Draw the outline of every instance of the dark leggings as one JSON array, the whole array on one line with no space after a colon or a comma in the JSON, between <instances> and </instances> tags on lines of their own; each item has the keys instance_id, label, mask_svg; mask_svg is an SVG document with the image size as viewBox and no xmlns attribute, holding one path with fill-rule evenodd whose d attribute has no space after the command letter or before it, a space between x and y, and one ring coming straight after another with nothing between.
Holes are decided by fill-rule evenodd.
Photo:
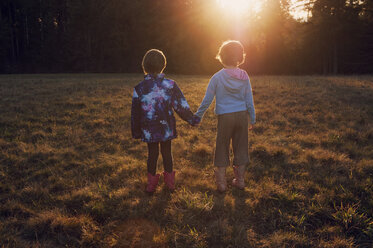
<instances>
[{"instance_id":1,"label":"dark leggings","mask_svg":"<svg viewBox=\"0 0 373 248\"><path fill-rule=\"evenodd\" d=\"M171 150L171 140L163 142L147 143L148 145L148 153L147 168L148 172L154 175L156 174L156 170L157 162L159 154L159 144L160 144L163 161L164 169L167 172L171 173L173 169L173 164Z\"/></svg>"}]
</instances>

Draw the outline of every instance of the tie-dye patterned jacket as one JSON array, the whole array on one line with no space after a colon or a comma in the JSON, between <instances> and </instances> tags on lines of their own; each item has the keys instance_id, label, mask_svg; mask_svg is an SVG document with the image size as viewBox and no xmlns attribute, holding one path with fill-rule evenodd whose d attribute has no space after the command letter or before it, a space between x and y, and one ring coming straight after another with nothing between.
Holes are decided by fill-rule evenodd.
<instances>
[{"instance_id":1,"label":"tie-dye patterned jacket","mask_svg":"<svg viewBox=\"0 0 373 248\"><path fill-rule=\"evenodd\" d=\"M131 118L131 129L133 138L140 139L145 142L161 142L173 139L177 137L175 116L173 114L173 110L184 120L193 125L197 124L200 120L199 117L193 116L188 104L183 94L175 82L172 80L164 78L164 74L160 74L156 76L146 75L144 80L137 85L134 89L132 101Z\"/></svg>"}]
</instances>

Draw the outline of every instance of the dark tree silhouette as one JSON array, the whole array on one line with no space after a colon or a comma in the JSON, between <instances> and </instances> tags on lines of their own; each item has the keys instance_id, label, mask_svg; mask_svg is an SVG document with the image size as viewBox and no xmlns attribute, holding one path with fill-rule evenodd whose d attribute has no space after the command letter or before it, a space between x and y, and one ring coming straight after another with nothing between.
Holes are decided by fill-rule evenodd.
<instances>
[{"instance_id":1,"label":"dark tree silhouette","mask_svg":"<svg viewBox=\"0 0 373 248\"><path fill-rule=\"evenodd\" d=\"M322 73L326 74L349 73L373 73L373 2L368 0L316 0L305 3L299 0L299 5L309 9L310 16L308 20L296 20L288 13L291 8L287 0L263 0L262 10L258 12L248 8L246 15L240 16L228 15L224 9L218 7L216 0L140 0L136 1L124 0L2 0L0 4L0 73L78 72L141 72L140 61L145 51L150 48L159 48L164 51L169 61L167 72L191 74L213 73L219 66L214 57L221 42L227 39L238 39L243 42L247 52L247 62L243 65L250 73L265 74L299 74Z\"/></svg>"}]
</instances>

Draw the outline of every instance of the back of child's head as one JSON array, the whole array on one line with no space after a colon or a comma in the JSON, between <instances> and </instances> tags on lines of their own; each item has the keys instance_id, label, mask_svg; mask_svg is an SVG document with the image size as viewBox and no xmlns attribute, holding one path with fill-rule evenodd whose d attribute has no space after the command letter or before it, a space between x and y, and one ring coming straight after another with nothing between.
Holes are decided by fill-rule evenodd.
<instances>
[{"instance_id":1,"label":"back of child's head","mask_svg":"<svg viewBox=\"0 0 373 248\"><path fill-rule=\"evenodd\" d=\"M216 57L222 64L224 66L233 66L235 67L240 65L244 63L245 58L245 54L243 46L240 41L232 40L228 40L224 42L223 42L219 49L218 53Z\"/></svg>"},{"instance_id":2,"label":"back of child's head","mask_svg":"<svg viewBox=\"0 0 373 248\"><path fill-rule=\"evenodd\" d=\"M167 63L166 58L164 54L161 50L155 49L149 49L145 54L142 61L142 67L145 74L157 74L162 73L165 68Z\"/></svg>"}]
</instances>

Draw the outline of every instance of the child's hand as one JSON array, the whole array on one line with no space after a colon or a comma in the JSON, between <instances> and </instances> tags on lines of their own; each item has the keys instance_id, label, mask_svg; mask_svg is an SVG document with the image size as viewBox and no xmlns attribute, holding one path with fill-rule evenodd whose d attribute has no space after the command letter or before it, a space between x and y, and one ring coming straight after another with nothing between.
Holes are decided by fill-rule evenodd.
<instances>
[{"instance_id":1,"label":"child's hand","mask_svg":"<svg viewBox=\"0 0 373 248\"><path fill-rule=\"evenodd\" d=\"M198 126L200 124L201 120L201 118L195 115L192 117L192 121L191 125L194 127Z\"/></svg>"},{"instance_id":2,"label":"child's hand","mask_svg":"<svg viewBox=\"0 0 373 248\"><path fill-rule=\"evenodd\" d=\"M250 130L250 131L254 129L254 124L250 124L249 125L248 130ZM250 123L251 121L249 114L248 115L248 122Z\"/></svg>"}]
</instances>

